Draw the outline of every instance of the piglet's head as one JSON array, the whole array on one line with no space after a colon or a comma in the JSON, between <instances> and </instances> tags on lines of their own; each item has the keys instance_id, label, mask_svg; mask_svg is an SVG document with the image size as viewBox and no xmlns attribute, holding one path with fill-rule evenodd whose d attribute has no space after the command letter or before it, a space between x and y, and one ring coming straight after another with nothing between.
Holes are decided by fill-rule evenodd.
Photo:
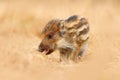
<instances>
[{"instance_id":1,"label":"piglet's head","mask_svg":"<svg viewBox=\"0 0 120 80\"><path fill-rule=\"evenodd\" d=\"M42 40L38 48L40 49L37 49L41 52L45 52L43 53L47 55L50 54L54 51L56 50L57 46L57 41L58 41L62 38L65 33L65 30L63 30L64 27L62 21L60 20L52 20L48 22L41 33L42 39Z\"/></svg>"}]
</instances>

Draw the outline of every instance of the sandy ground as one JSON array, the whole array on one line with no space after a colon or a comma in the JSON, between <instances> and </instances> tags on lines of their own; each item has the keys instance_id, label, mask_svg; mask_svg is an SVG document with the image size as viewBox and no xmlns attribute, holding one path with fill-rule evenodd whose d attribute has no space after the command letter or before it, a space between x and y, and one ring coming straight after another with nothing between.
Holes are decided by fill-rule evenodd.
<instances>
[{"instance_id":1,"label":"sandy ground","mask_svg":"<svg viewBox=\"0 0 120 80\"><path fill-rule=\"evenodd\" d=\"M31 0L21 1L14 0L8 1L10 0L3 1L1 0L0 3L0 80L120 80L120 5L120 1L118 0L63 0L50 0L52 1L46 0L37 0L29 1ZM36 51L41 40L39 34L39 33L44 26L49 20L58 18L63 19L65 19L74 14L85 16L88 20L90 25L90 35L89 46L87 52L80 62L76 64L61 64L59 61L59 55L58 51L57 51L52 54L48 56L43 55Z\"/></svg>"}]
</instances>

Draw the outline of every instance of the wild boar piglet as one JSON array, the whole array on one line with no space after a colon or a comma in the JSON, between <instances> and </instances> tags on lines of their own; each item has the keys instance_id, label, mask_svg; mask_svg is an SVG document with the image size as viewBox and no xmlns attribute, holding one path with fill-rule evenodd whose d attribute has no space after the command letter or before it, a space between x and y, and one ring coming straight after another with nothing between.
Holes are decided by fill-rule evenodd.
<instances>
[{"instance_id":1,"label":"wild boar piglet","mask_svg":"<svg viewBox=\"0 0 120 80\"><path fill-rule=\"evenodd\" d=\"M42 52L47 55L50 54L57 49L59 50L60 54L60 61L68 62L71 61L76 62L79 58L80 57L81 57L86 50L87 45L89 37L89 26L88 22L86 18L75 15L71 16L67 19L63 20L59 20L59 19L49 21L44 28L41 33L43 37L42 36L42 40L39 46L39 51Z\"/></svg>"}]
</instances>

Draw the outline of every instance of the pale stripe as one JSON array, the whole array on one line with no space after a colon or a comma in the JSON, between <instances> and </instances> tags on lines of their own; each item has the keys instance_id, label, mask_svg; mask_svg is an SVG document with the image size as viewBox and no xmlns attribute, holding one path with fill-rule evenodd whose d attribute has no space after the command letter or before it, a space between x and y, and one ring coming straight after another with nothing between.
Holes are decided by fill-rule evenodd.
<instances>
[{"instance_id":1,"label":"pale stripe","mask_svg":"<svg viewBox=\"0 0 120 80\"><path fill-rule=\"evenodd\" d=\"M88 24L84 25L77 29L77 35L79 35L79 33L85 29L89 28L88 27Z\"/></svg>"},{"instance_id":2,"label":"pale stripe","mask_svg":"<svg viewBox=\"0 0 120 80\"><path fill-rule=\"evenodd\" d=\"M81 21L77 20L69 23L65 22L65 26L68 28L70 28L79 23Z\"/></svg>"},{"instance_id":3,"label":"pale stripe","mask_svg":"<svg viewBox=\"0 0 120 80\"><path fill-rule=\"evenodd\" d=\"M80 37L82 40L86 40L89 36L89 33L82 35L80 35Z\"/></svg>"}]
</instances>

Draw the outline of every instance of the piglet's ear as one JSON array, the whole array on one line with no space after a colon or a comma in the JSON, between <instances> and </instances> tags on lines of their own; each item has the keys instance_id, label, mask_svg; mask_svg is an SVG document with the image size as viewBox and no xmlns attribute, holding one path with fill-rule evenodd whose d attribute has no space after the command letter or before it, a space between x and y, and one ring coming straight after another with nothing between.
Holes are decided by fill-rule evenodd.
<instances>
[{"instance_id":1,"label":"piglet's ear","mask_svg":"<svg viewBox=\"0 0 120 80\"><path fill-rule=\"evenodd\" d=\"M62 19L59 24L59 28L61 29L64 28L64 21Z\"/></svg>"},{"instance_id":2,"label":"piglet's ear","mask_svg":"<svg viewBox=\"0 0 120 80\"><path fill-rule=\"evenodd\" d=\"M59 25L60 31L60 36L64 36L65 32L66 34L66 29L64 25L64 21L62 21L64 20L60 21Z\"/></svg>"}]
</instances>

